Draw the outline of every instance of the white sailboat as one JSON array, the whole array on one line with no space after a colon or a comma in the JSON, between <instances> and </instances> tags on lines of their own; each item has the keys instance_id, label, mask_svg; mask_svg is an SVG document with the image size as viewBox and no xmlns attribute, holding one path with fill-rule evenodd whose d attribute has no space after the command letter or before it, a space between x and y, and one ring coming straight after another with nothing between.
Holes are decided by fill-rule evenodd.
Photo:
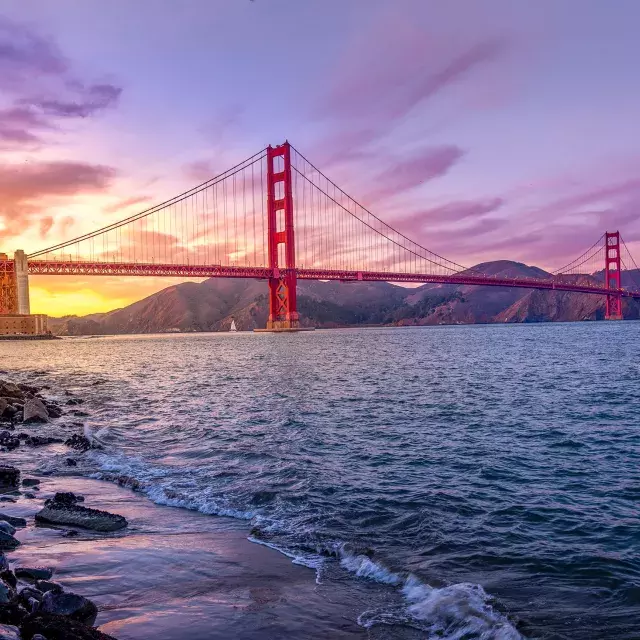
<instances>
[{"instance_id":1,"label":"white sailboat","mask_svg":"<svg viewBox=\"0 0 640 640\"><path fill-rule=\"evenodd\" d=\"M232 320L230 328L230 332L237 332L237 329L234 318Z\"/></svg>"}]
</instances>

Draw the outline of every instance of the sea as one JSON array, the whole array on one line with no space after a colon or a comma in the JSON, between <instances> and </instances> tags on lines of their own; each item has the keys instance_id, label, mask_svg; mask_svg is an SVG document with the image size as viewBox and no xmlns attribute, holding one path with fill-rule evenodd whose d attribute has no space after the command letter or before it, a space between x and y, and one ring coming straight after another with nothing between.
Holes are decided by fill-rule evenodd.
<instances>
[{"instance_id":1,"label":"sea","mask_svg":"<svg viewBox=\"0 0 640 640\"><path fill-rule=\"evenodd\" d=\"M0 342L0 365L4 376L47 385L64 400L62 389L86 401L72 420L102 448L87 453L78 473L131 486L155 503L246 521L246 537L307 567L316 581L330 591L332 580L355 590L365 583L393 596L362 601L356 620L363 629L408 629L413 637L465 640L514 640L520 638L637 640L640 636L640 328L639 322L575 323L321 330L296 334L226 333L68 338L59 341ZM67 451L40 461L47 473L63 472Z\"/></svg>"}]
</instances>

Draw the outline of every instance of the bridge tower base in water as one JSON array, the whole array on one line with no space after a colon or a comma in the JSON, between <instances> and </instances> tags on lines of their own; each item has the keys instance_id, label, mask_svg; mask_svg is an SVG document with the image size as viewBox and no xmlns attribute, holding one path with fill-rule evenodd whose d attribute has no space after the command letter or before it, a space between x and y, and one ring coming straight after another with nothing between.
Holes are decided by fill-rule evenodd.
<instances>
[{"instance_id":1,"label":"bridge tower base in water","mask_svg":"<svg viewBox=\"0 0 640 640\"><path fill-rule=\"evenodd\" d=\"M269 315L265 331L274 332L286 332L306 330L300 327L296 293L297 281L295 269L295 247L293 202L291 172L291 148L289 142L281 145L267 148L267 196L268 262L273 275L268 281L269 295Z\"/></svg>"},{"instance_id":2,"label":"bridge tower base in water","mask_svg":"<svg viewBox=\"0 0 640 640\"><path fill-rule=\"evenodd\" d=\"M620 235L618 231L612 233L605 233L605 276L606 288L618 291L622 288L621 273ZM622 296L619 293L606 296L605 320L623 320L622 305Z\"/></svg>"}]
</instances>

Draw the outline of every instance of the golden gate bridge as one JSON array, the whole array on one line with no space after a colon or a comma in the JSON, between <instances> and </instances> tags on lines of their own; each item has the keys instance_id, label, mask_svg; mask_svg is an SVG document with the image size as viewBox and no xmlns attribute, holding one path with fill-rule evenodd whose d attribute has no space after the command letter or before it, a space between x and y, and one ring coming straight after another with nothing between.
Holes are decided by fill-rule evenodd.
<instances>
[{"instance_id":1,"label":"golden gate bridge","mask_svg":"<svg viewBox=\"0 0 640 640\"><path fill-rule=\"evenodd\" d=\"M299 328L296 294L296 280L379 281L513 287L594 294L606 297L605 319L622 319L624 298L640 299L640 288L632 278L640 278L640 271L618 231L604 233L588 250L547 277L498 278L461 265L427 249L388 224L342 190L289 143L265 149L202 184L128 218L34 253L16 252L14 259L0 258L0 314L29 313L28 275L224 277L266 279L269 292L268 329L286 331Z\"/></svg>"}]
</instances>

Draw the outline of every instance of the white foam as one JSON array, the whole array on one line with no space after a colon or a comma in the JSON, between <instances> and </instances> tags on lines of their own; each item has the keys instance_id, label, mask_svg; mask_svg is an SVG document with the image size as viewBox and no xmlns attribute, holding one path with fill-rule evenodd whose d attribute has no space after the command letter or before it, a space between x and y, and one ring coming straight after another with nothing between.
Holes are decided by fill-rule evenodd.
<instances>
[{"instance_id":1,"label":"white foam","mask_svg":"<svg viewBox=\"0 0 640 640\"><path fill-rule=\"evenodd\" d=\"M248 540L253 543L268 547L279 552L287 557L291 558L293 564L304 566L315 570L316 574L316 583L321 585L321 571L323 567L325 559L321 556L317 554L307 553L295 553L285 548L270 542L249 535Z\"/></svg>"}]
</instances>

